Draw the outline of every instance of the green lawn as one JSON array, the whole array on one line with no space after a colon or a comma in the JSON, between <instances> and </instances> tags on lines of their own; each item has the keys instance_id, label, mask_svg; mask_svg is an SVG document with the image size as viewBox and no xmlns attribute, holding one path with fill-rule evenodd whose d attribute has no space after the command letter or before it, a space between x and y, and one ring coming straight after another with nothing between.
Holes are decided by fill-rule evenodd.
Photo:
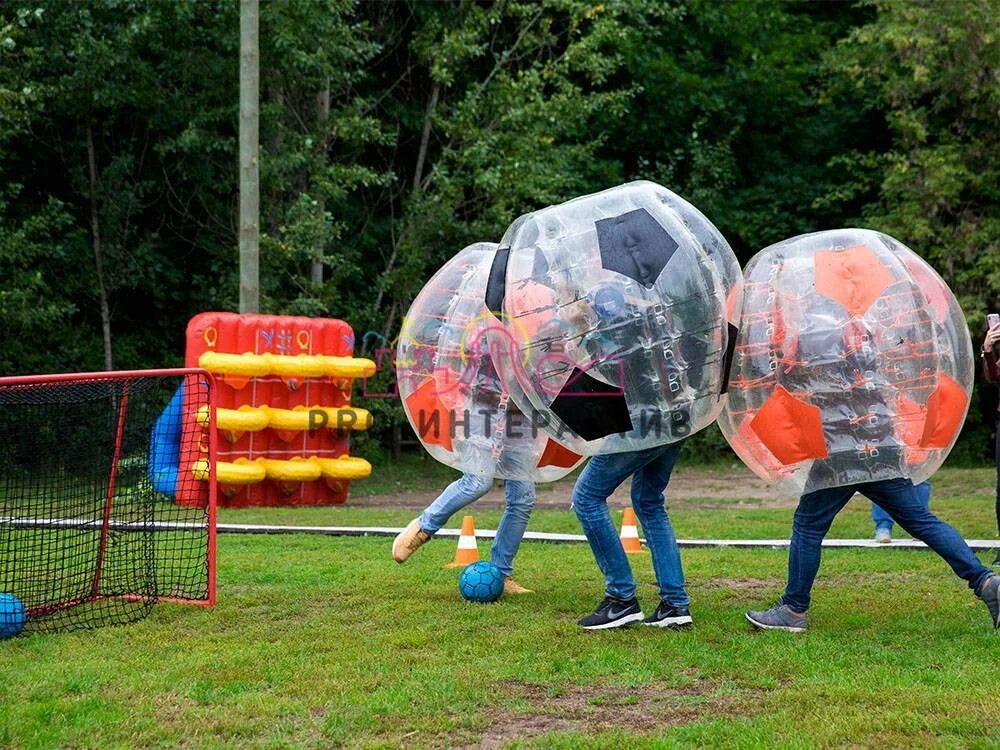
<instances>
[{"instance_id":1,"label":"green lawn","mask_svg":"<svg viewBox=\"0 0 1000 750\"><path fill-rule=\"evenodd\" d=\"M681 538L788 538L794 507L760 508L758 503L705 497L672 497L668 488L667 501L676 535ZM997 530L993 495L995 472L991 469L943 469L934 478L931 504L935 513L954 525L968 538L994 538ZM219 509L219 521L224 523L353 526L402 526L415 517L417 511L380 507L355 507L349 502L343 506L313 507ZM561 509L539 508L534 513L528 530L572 533L582 533L570 505L571 482L564 482L538 486L539 497L562 499ZM873 534L869 502L856 496L835 520L830 536L844 538L867 538ZM406 475L414 477L412 484L422 489L439 488L457 474L439 464L425 477L407 462L399 467L389 467L378 480L381 488L404 484ZM477 528L495 529L501 513L499 509L474 505L467 510L474 515ZM352 495L359 495L365 481L352 484ZM460 514L452 519L449 528L458 528L462 519ZM897 526L894 534L900 538L909 537ZM724 467L712 470L725 473ZM713 508L704 508L709 500Z\"/></svg>"},{"instance_id":2,"label":"green lawn","mask_svg":"<svg viewBox=\"0 0 1000 750\"><path fill-rule=\"evenodd\" d=\"M892 549L827 551L815 594L810 633L754 633L742 618L746 607L767 603L780 592L787 560L782 550L684 550L695 626L684 633L635 628L619 632L584 633L574 621L598 602L603 585L587 546L525 544L518 559L518 578L537 593L484 606L463 603L456 592L457 572L439 567L453 555L454 540L434 541L402 567L389 560L389 538L222 536L219 540L219 604L213 610L161 604L140 624L85 633L19 638L0 644L0 747L115 746L497 746L509 742L565 747L712 745L996 747L998 737L997 640L984 608L932 553ZM670 503L679 536L787 536L790 509L694 509L694 501ZM969 536L992 537L991 502L980 495L963 497L961 472L936 483L935 507ZM223 519L378 524L406 521L413 513L348 507L329 509L226 511ZM869 536L866 506L855 501L837 522L835 536ZM532 518L535 530L578 530L572 512L548 510ZM649 556L632 557L646 609L656 600ZM493 527L497 512L476 512L479 527Z\"/></svg>"}]
</instances>

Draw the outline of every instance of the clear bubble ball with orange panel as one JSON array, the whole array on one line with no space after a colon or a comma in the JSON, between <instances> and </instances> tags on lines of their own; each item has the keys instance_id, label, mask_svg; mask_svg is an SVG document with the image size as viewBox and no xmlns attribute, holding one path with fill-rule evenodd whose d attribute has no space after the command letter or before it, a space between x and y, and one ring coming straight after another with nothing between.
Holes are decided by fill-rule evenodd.
<instances>
[{"instance_id":1,"label":"clear bubble ball with orange panel","mask_svg":"<svg viewBox=\"0 0 1000 750\"><path fill-rule=\"evenodd\" d=\"M798 495L826 488L903 477L918 483L930 477L946 458L960 432L968 409L973 383L974 354L964 315L949 287L927 263L899 241L882 233L855 228L800 235L763 249L746 266L742 320L730 374L729 400L718 422L733 449L756 474Z\"/></svg>"},{"instance_id":2,"label":"clear bubble ball with orange panel","mask_svg":"<svg viewBox=\"0 0 1000 750\"><path fill-rule=\"evenodd\" d=\"M490 340L504 325L487 305L487 288L498 245L482 242L468 246L451 259L427 282L412 304L402 325L396 360L397 389L411 426L429 453L439 461L467 473L498 478L544 482L563 477L584 459L571 451L548 435L532 417L519 411L500 378L491 358Z\"/></svg>"}]
</instances>

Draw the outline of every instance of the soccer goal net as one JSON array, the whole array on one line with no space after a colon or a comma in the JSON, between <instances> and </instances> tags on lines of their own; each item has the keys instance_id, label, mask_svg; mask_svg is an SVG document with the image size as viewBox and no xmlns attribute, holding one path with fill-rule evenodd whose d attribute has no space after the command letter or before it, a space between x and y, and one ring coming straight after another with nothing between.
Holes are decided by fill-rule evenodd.
<instances>
[{"instance_id":1,"label":"soccer goal net","mask_svg":"<svg viewBox=\"0 0 1000 750\"><path fill-rule=\"evenodd\" d=\"M214 604L215 490L211 467L215 465L213 430L208 429L214 409L212 376L196 369L0 378L0 592L18 597L27 613L25 633L84 629L134 621L146 616L158 600Z\"/></svg>"}]
</instances>

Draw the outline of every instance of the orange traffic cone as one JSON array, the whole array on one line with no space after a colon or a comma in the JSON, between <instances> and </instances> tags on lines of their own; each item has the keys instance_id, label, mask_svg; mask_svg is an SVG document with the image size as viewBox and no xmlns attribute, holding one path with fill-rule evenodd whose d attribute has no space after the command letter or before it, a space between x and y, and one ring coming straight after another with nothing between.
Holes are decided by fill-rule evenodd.
<instances>
[{"instance_id":1,"label":"orange traffic cone","mask_svg":"<svg viewBox=\"0 0 1000 750\"><path fill-rule=\"evenodd\" d=\"M453 562L442 566L445 568L455 568L464 567L479 560L479 554L476 539L473 519L473 515L465 515L463 519L455 556Z\"/></svg>"},{"instance_id":2,"label":"orange traffic cone","mask_svg":"<svg viewBox=\"0 0 1000 750\"><path fill-rule=\"evenodd\" d=\"M624 512L620 536L620 541L624 550L628 554L640 554L646 552L641 547L640 542L635 514L631 507L627 507Z\"/></svg>"}]
</instances>

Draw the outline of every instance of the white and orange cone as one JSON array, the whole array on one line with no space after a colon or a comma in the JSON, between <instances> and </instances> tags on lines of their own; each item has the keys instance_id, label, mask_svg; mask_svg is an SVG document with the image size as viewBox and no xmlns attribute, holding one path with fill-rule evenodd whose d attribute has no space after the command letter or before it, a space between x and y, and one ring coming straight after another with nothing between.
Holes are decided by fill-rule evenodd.
<instances>
[{"instance_id":1,"label":"white and orange cone","mask_svg":"<svg viewBox=\"0 0 1000 750\"><path fill-rule=\"evenodd\" d=\"M641 547L635 514L631 507L627 507L624 512L620 536L620 541L624 550L628 554L641 554L646 552Z\"/></svg>"},{"instance_id":2,"label":"white and orange cone","mask_svg":"<svg viewBox=\"0 0 1000 750\"><path fill-rule=\"evenodd\" d=\"M464 567L479 560L479 555L472 515L464 515L455 556L453 562L442 566L445 568L457 568Z\"/></svg>"}]
</instances>

